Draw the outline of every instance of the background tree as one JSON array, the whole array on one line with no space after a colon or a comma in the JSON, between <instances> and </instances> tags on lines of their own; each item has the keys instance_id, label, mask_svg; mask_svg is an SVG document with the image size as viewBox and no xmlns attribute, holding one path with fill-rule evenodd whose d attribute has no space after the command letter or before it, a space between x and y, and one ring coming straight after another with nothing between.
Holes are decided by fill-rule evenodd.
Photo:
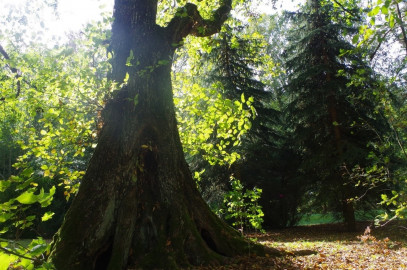
<instances>
[{"instance_id":1,"label":"background tree","mask_svg":"<svg viewBox=\"0 0 407 270\"><path fill-rule=\"evenodd\" d=\"M216 80L221 82L223 86L223 95L236 100L240 99L241 95L253 97L253 106L255 110L255 116L250 125L250 130L242 136L241 144L237 146L236 150L242 158L238 160L231 168L231 173L249 188L260 187L263 191L260 202L265 212L266 226L281 227L294 223L298 196L296 186L291 184L288 180L285 161L293 159L287 157L290 151L283 147L284 141L283 117L277 106L273 105L276 101L273 97L273 91L268 91L266 86L261 80L264 70L270 71L276 66L267 53L267 43L264 35L252 29L252 33L242 27L237 27L231 31L222 32L214 41L216 45L207 57L212 58L214 63L208 79L212 81Z\"/></svg>"},{"instance_id":2,"label":"background tree","mask_svg":"<svg viewBox=\"0 0 407 270\"><path fill-rule=\"evenodd\" d=\"M287 90L290 94L290 100L287 110L295 138L296 146L302 159L299 169L305 180L304 185L311 187L308 192L310 196L316 198L315 203L340 212L349 230L355 230L355 204L354 199L361 191L355 187L348 177L346 171L351 170L358 165L362 167L369 166L369 153L375 151L371 143L381 141L381 136L387 127L386 121L377 110L377 103L374 98L373 91L375 84L372 71L357 54L345 53L353 48L345 38L346 34L351 33L353 29L340 21L334 22L332 18L339 18L328 1L309 0L303 12L298 15L302 20L297 21L298 27L291 36L291 45L286 53L286 61L289 72L289 81ZM355 77L359 79L357 83L353 82Z\"/></svg>"}]
</instances>

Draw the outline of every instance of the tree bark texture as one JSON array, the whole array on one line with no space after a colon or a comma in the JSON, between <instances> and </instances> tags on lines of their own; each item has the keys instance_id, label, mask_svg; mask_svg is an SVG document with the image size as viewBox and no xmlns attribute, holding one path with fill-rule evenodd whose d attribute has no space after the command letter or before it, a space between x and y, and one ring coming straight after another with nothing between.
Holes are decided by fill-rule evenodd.
<instances>
[{"instance_id":1,"label":"tree bark texture","mask_svg":"<svg viewBox=\"0 0 407 270\"><path fill-rule=\"evenodd\" d=\"M156 26L157 0L116 0L112 30L113 71L112 78L121 83L128 73L128 81L107 104L103 112L104 124L97 147L83 179L78 193L65 217L64 223L54 238L50 259L57 269L170 269L195 265L219 263L227 257L251 251L263 252L262 248L249 243L242 239L236 231L226 225L212 213L199 194L184 157L177 127L171 83L171 69L173 52L182 42L183 38L190 34L201 36L210 35L218 31L230 12L231 0L221 1L220 6L211 20L204 20L200 16L195 5L189 4L179 11L166 27Z\"/></svg>"}]
</instances>

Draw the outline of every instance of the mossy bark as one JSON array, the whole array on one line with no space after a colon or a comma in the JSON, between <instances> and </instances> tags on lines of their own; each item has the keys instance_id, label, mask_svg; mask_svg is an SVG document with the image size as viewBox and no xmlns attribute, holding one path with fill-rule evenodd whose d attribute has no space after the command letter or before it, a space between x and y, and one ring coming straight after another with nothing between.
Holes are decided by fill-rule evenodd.
<instances>
[{"instance_id":1,"label":"mossy bark","mask_svg":"<svg viewBox=\"0 0 407 270\"><path fill-rule=\"evenodd\" d=\"M65 217L63 225L54 238L50 259L58 270L69 269L172 269L194 265L222 263L225 258L249 252L264 253L263 248L249 243L212 213L199 194L184 157L177 128L171 83L171 62L177 44L198 25L206 26L204 20L194 21L199 17L195 6L187 4L188 16L175 16L166 29L155 25L157 1L139 0L116 0L111 46L114 53L112 78L120 82L129 73L127 84L107 103L103 113L104 124L97 147L82 182L78 193ZM221 1L221 6L207 26L207 35L220 27L230 9L230 1Z\"/></svg>"}]
</instances>

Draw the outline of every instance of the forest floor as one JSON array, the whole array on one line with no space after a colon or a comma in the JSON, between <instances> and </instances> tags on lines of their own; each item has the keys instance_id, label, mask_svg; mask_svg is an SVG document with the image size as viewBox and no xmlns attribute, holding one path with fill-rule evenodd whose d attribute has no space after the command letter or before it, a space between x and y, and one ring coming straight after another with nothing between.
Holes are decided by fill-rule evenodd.
<instances>
[{"instance_id":1,"label":"forest floor","mask_svg":"<svg viewBox=\"0 0 407 270\"><path fill-rule=\"evenodd\" d=\"M228 265L212 267L199 267L193 269L202 270L216 270L285 269L289 270L298 269L337 269L390 270L407 269L407 221L391 223L383 227L366 230L369 222L358 223L358 230L354 232L346 232L342 224L332 224L301 226L279 230L270 230L263 234L250 234L246 236L257 242L270 247L278 249L287 255L280 257L267 256L261 257L252 255L243 257L232 258ZM7 269L8 264L11 260L10 256L0 253L0 270ZM316 253L311 255L300 255L305 253Z\"/></svg>"},{"instance_id":2,"label":"forest floor","mask_svg":"<svg viewBox=\"0 0 407 270\"><path fill-rule=\"evenodd\" d=\"M393 269L407 269L407 222L397 222L378 228L367 230L368 222L358 223L358 231L350 233L345 231L342 225L338 224L330 224L295 227L281 230L273 230L263 234L248 234L249 237L264 245L278 249L286 253L286 256L276 258L269 256L264 257L250 256L234 258L229 265L214 267L202 267L197 269L203 270L210 269L243 269L337 269L368 269L377 270L384 269L388 270ZM316 252L316 254L305 256L297 255L303 253L311 253L310 251Z\"/></svg>"}]
</instances>

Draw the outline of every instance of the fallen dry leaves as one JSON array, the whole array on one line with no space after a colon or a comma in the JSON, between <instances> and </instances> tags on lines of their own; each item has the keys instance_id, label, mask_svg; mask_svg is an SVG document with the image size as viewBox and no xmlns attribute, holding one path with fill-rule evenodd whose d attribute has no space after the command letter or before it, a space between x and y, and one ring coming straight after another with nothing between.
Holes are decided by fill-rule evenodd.
<instances>
[{"instance_id":1,"label":"fallen dry leaves","mask_svg":"<svg viewBox=\"0 0 407 270\"><path fill-rule=\"evenodd\" d=\"M243 257L233 258L230 264L222 266L210 267L203 267L195 268L200 270L215 269L287 269L351 269L376 270L407 269L407 229L400 228L406 226L400 223L372 230L371 232L365 230L368 224L360 222L358 231L353 233L345 232L340 225L336 224L297 227L281 230L270 231L264 234L249 235L249 237L255 238L264 245L279 249L288 255L276 258L271 256L261 257L252 255ZM298 256L303 253L308 254L315 250L317 254L305 256Z\"/></svg>"}]
</instances>

